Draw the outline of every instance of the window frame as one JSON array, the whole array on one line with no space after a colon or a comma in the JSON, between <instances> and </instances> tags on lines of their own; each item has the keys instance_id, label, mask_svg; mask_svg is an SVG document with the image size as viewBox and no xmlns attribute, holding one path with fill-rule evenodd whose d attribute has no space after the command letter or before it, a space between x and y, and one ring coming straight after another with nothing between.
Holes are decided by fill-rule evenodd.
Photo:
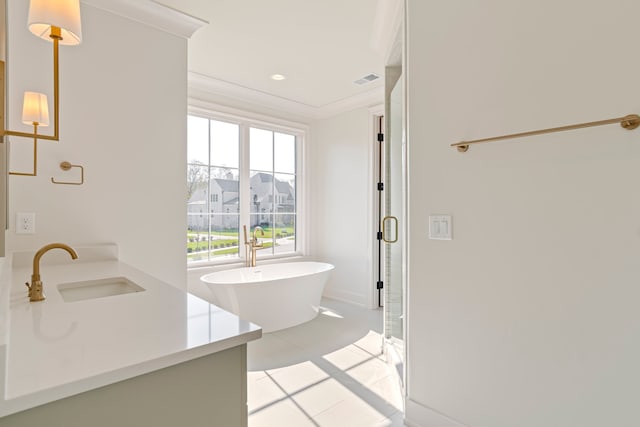
<instances>
[{"instance_id":1,"label":"window frame","mask_svg":"<svg viewBox=\"0 0 640 427\"><path fill-rule=\"evenodd\" d=\"M187 110L187 116L194 116L210 120L215 120L234 124L239 126L239 194L240 202L239 232L238 236L239 244L238 257L192 261L187 261L187 269L193 269L211 266L217 266L239 264L245 265L246 259L246 253L242 233L242 225L250 225L250 202L249 198L250 190L249 148L250 144L249 134L252 127L265 130L293 135L295 137L296 151L296 248L294 252L267 255L258 257L258 261L267 261L305 256L308 252L308 234L307 227L309 190L307 186L305 157L307 141L309 137L309 127L303 124L276 118L223 107L207 106L206 108L191 105ZM185 162L185 168L189 163L188 157Z\"/></svg>"}]
</instances>

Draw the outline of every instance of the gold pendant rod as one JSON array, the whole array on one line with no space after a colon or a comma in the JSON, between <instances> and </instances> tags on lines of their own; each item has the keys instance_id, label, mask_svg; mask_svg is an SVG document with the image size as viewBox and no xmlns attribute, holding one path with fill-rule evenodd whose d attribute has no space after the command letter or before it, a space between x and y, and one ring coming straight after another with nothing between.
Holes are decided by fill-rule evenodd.
<instances>
[{"instance_id":1,"label":"gold pendant rod","mask_svg":"<svg viewBox=\"0 0 640 427\"><path fill-rule=\"evenodd\" d=\"M61 33L61 29L52 25L50 37L53 42L53 69L54 103L54 123L53 136L52 140L59 141L59 42L62 38Z\"/></svg>"},{"instance_id":2,"label":"gold pendant rod","mask_svg":"<svg viewBox=\"0 0 640 427\"><path fill-rule=\"evenodd\" d=\"M605 120L584 123L564 126L540 130L518 133L500 136L467 141L462 141L458 143L451 144L452 147L456 147L459 152L466 152L471 144L475 144L515 138L531 136L558 132L598 126L618 123L624 128L628 130L636 129L640 124L640 117L636 114L631 114L623 117Z\"/></svg>"},{"instance_id":3,"label":"gold pendant rod","mask_svg":"<svg viewBox=\"0 0 640 427\"><path fill-rule=\"evenodd\" d=\"M53 114L54 118L53 129L53 135L45 135L34 133L23 132L8 130L4 130L4 114L2 114L2 129L0 129L0 143L5 141L1 137L6 135L11 136L31 138L37 138L43 140L59 141L59 40L61 40L60 32L60 28L56 27L52 27L51 34L50 36L53 42L53 86L54 98L53 102L54 110ZM4 82L4 67L3 69L3 84Z\"/></svg>"},{"instance_id":4,"label":"gold pendant rod","mask_svg":"<svg viewBox=\"0 0 640 427\"><path fill-rule=\"evenodd\" d=\"M33 173L15 172L9 171L9 175L28 176L37 176L37 143L39 135L37 133L38 123L33 123L34 128L33 149Z\"/></svg>"},{"instance_id":5,"label":"gold pendant rod","mask_svg":"<svg viewBox=\"0 0 640 427\"><path fill-rule=\"evenodd\" d=\"M4 135L10 136L23 137L30 138L37 137L37 139L44 140L49 140L58 141L59 139L58 137L54 135L55 136L36 134L38 135L31 133L19 132L7 130L8 131L4 131Z\"/></svg>"}]
</instances>

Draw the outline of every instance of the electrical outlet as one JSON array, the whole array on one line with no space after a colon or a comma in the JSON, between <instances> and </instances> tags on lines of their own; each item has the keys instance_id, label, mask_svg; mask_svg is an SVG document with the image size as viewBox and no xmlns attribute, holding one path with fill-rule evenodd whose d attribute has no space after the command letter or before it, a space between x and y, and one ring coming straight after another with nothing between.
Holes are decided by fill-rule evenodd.
<instances>
[{"instance_id":1,"label":"electrical outlet","mask_svg":"<svg viewBox=\"0 0 640 427\"><path fill-rule=\"evenodd\" d=\"M16 213L16 234L35 234L35 213Z\"/></svg>"}]
</instances>

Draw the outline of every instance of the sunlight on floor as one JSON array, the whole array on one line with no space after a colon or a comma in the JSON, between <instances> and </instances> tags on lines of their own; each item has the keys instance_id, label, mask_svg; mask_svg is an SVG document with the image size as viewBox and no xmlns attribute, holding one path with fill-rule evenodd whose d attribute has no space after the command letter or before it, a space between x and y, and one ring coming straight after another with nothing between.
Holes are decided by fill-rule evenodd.
<instances>
[{"instance_id":1,"label":"sunlight on floor","mask_svg":"<svg viewBox=\"0 0 640 427\"><path fill-rule=\"evenodd\" d=\"M396 378L382 353L382 312L378 310L366 310L336 301L324 299L322 314L312 321L296 327L264 335L262 339L249 344L248 357L248 398L250 427L302 427L306 426L347 427L365 427L402 426L402 401L400 389Z\"/></svg>"},{"instance_id":2,"label":"sunlight on floor","mask_svg":"<svg viewBox=\"0 0 640 427\"><path fill-rule=\"evenodd\" d=\"M318 314L332 317L343 318L341 315L331 310L321 307L320 312L320 313Z\"/></svg>"}]
</instances>

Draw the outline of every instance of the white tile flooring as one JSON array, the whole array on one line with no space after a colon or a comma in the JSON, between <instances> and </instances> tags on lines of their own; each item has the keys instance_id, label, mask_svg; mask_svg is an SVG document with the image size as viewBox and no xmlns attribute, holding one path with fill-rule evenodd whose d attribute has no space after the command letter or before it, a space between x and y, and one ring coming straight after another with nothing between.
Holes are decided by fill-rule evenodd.
<instances>
[{"instance_id":1,"label":"white tile flooring","mask_svg":"<svg viewBox=\"0 0 640 427\"><path fill-rule=\"evenodd\" d=\"M400 389L396 379L381 350L382 310L367 310L333 300L323 298L321 313L312 321L295 327L263 335L262 339L248 344L248 391L249 427L303 427L307 426L346 427L390 427L403 426L402 402Z\"/></svg>"}]
</instances>

